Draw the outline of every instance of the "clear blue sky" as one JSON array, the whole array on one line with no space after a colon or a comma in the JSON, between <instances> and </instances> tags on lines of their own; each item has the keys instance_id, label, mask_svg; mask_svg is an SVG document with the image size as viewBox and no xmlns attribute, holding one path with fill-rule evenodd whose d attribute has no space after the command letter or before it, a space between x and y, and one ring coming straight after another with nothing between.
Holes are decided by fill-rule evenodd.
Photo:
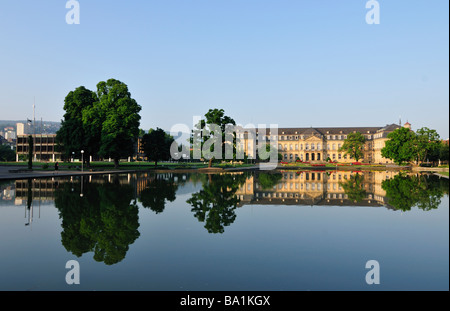
<instances>
[{"instance_id":1,"label":"clear blue sky","mask_svg":"<svg viewBox=\"0 0 450 311\"><path fill-rule=\"evenodd\" d=\"M66 25L66 0L18 1L0 0L0 120L32 118L32 99L36 96L36 118L54 121L62 120L64 99L68 92L82 85L94 91L99 81L115 78L127 84L132 95L142 107L141 127L146 130L158 127L168 130L176 123L191 125L193 116L205 114L209 108L222 108L240 124L276 123L281 127L379 126L408 120L415 129L425 126L435 129L445 140L449 134L449 0L379 0L381 19L380 25L366 25L366 0L183 0L135 1L80 0L80 25Z\"/></svg>"}]
</instances>

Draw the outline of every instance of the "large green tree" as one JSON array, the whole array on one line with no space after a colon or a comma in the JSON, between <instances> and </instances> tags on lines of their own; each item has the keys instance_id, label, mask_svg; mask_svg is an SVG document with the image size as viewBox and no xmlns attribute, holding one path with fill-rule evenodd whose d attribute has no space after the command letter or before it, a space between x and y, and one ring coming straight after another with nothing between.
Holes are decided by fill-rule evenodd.
<instances>
[{"instance_id":1,"label":"large green tree","mask_svg":"<svg viewBox=\"0 0 450 311\"><path fill-rule=\"evenodd\" d=\"M159 128L155 130L151 129L148 134L144 134L142 139L143 149L146 156L149 160L155 162L155 167L157 167L157 161L166 161L171 158L170 149L171 146L174 141L173 137L168 134L163 130Z\"/></svg>"},{"instance_id":2,"label":"large green tree","mask_svg":"<svg viewBox=\"0 0 450 311\"><path fill-rule=\"evenodd\" d=\"M126 84L114 79L98 82L96 93L81 86L68 94L65 99L64 108L65 112L61 127L57 134L57 142L66 158L70 158L74 155L79 157L82 149L84 153L84 160L88 162L90 157L96 155L113 158L116 168L119 164L120 158L131 156L134 152L135 143L139 134L140 112L141 108L131 96Z\"/></svg>"},{"instance_id":3,"label":"large green tree","mask_svg":"<svg viewBox=\"0 0 450 311\"><path fill-rule=\"evenodd\" d=\"M417 154L415 145L416 135L413 131L407 128L401 128L391 132L388 136L389 140L386 141L384 146L381 151L381 155L385 158L393 160L396 164L401 165L408 163L414 160Z\"/></svg>"},{"instance_id":4,"label":"large green tree","mask_svg":"<svg viewBox=\"0 0 450 311\"><path fill-rule=\"evenodd\" d=\"M366 140L366 138L359 132L355 132L357 133L352 133L348 134L343 144L339 150L339 152L343 152L353 158L357 161L362 158L364 157L364 147Z\"/></svg>"},{"instance_id":5,"label":"large green tree","mask_svg":"<svg viewBox=\"0 0 450 311\"><path fill-rule=\"evenodd\" d=\"M80 157L82 149L84 152L84 160L89 164L89 157L97 154L99 149L100 133L99 129L95 130L93 128L96 120L87 119L84 117L87 111L91 110L98 99L96 94L82 86L80 86L73 91L69 92L64 101L64 111L65 109L64 119L61 124L61 128L57 131L57 141L59 148L67 160L73 157L73 156Z\"/></svg>"},{"instance_id":6,"label":"large green tree","mask_svg":"<svg viewBox=\"0 0 450 311\"><path fill-rule=\"evenodd\" d=\"M415 149L416 155L416 161L421 162L427 161L428 156L432 155L435 151L439 150L441 141L439 135L436 130L431 129L424 127L416 131L416 136L414 142Z\"/></svg>"},{"instance_id":7,"label":"large green tree","mask_svg":"<svg viewBox=\"0 0 450 311\"><path fill-rule=\"evenodd\" d=\"M119 165L119 159L133 155L136 142L139 134L140 116L141 106L132 98L130 93L126 84L120 81L114 79L110 79L105 82L103 81L97 84L97 91L98 101L94 106L96 118L102 121L101 128L101 134L99 155L105 157L113 158L116 169Z\"/></svg>"}]
</instances>

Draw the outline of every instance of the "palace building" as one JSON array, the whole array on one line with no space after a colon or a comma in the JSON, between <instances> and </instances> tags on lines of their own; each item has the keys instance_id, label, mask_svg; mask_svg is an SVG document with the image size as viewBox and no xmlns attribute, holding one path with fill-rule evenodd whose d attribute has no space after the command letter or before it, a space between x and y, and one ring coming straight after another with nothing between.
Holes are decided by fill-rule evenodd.
<instances>
[{"instance_id":1,"label":"palace building","mask_svg":"<svg viewBox=\"0 0 450 311\"><path fill-rule=\"evenodd\" d=\"M257 129L254 133L244 128L240 128L237 132L237 136L240 140L240 148L248 155L257 153L257 146L252 143L250 137L256 136L256 141L260 143L278 140L278 152L282 157L282 161L291 162L298 160L305 162L325 162L328 160L340 162L352 162L356 161L339 150L349 134L358 132L362 134L366 139L363 158L358 160L370 163L392 163L394 161L381 157L381 149L384 147L388 134L402 127L396 124L392 124L381 127L346 127L324 128L279 128L277 133L273 133L268 129L260 133ZM411 124L407 123L403 126L411 129Z\"/></svg>"}]
</instances>

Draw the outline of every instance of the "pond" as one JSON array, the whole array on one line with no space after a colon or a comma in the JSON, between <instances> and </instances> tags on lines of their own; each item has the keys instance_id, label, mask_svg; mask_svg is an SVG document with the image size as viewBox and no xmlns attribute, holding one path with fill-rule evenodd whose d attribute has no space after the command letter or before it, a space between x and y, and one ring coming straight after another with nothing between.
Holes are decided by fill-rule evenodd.
<instances>
[{"instance_id":1,"label":"pond","mask_svg":"<svg viewBox=\"0 0 450 311\"><path fill-rule=\"evenodd\" d=\"M374 172L327 171L277 171L268 173L259 172L166 174L142 173L61 178L0 181L0 290L115 291L268 291L346 290L449 290L449 180L426 174L410 174L388 171ZM65 266L74 259L79 266Z\"/></svg>"}]
</instances>

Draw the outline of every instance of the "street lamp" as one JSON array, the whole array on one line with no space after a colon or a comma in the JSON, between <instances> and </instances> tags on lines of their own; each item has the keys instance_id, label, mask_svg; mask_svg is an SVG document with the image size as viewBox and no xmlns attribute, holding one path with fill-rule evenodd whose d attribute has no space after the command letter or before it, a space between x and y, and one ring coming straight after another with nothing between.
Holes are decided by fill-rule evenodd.
<instances>
[{"instance_id":1,"label":"street lamp","mask_svg":"<svg viewBox=\"0 0 450 311\"><path fill-rule=\"evenodd\" d=\"M84 167L83 169L84 159L84 150L81 150L82 160L82 173L84 169Z\"/></svg>"}]
</instances>

